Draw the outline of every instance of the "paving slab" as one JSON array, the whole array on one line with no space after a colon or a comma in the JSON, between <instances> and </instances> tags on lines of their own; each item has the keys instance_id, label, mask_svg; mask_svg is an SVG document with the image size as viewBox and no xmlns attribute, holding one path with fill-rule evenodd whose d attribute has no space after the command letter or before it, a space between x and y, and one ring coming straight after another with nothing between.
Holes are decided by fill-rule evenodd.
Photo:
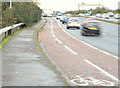
<instances>
[{"instance_id":1,"label":"paving slab","mask_svg":"<svg viewBox=\"0 0 120 88\"><path fill-rule=\"evenodd\" d=\"M8 41L6 45L3 48L1 54L2 52L2 86L65 86L64 82L63 81L58 75L58 74L53 71L47 62L42 56L38 50L36 46L35 39L35 33L37 29L41 29L40 28L45 22L45 20L42 20L42 21L28 28L26 28L18 34Z\"/></svg>"}]
</instances>

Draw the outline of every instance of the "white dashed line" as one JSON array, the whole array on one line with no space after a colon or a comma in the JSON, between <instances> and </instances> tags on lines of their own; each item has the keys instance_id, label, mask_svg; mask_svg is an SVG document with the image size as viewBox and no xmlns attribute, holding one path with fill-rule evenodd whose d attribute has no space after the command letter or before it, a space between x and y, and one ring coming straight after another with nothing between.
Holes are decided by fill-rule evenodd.
<instances>
[{"instance_id":1,"label":"white dashed line","mask_svg":"<svg viewBox=\"0 0 120 88\"><path fill-rule=\"evenodd\" d=\"M62 40L61 42L60 40L56 38L56 42L57 41L62 44Z\"/></svg>"},{"instance_id":2,"label":"white dashed line","mask_svg":"<svg viewBox=\"0 0 120 88\"><path fill-rule=\"evenodd\" d=\"M101 34L105 35L107 34L103 33Z\"/></svg>"},{"instance_id":3,"label":"white dashed line","mask_svg":"<svg viewBox=\"0 0 120 88\"><path fill-rule=\"evenodd\" d=\"M51 31L52 35L55 39L57 41L61 44L62 44L62 40L61 42L55 35L53 31L53 21L51 20L52 25L51 26Z\"/></svg>"},{"instance_id":4,"label":"white dashed line","mask_svg":"<svg viewBox=\"0 0 120 88\"><path fill-rule=\"evenodd\" d=\"M53 23L51 26L51 31L52 35L55 39L57 41L61 44L64 43L58 39L55 35L53 31ZM69 46L64 45L64 47L72 53L76 55L79 55L77 53L68 47ZM52 23L52 20L51 21Z\"/></svg>"},{"instance_id":5,"label":"white dashed line","mask_svg":"<svg viewBox=\"0 0 120 88\"><path fill-rule=\"evenodd\" d=\"M55 34L52 34L53 37L56 38Z\"/></svg>"},{"instance_id":6,"label":"white dashed line","mask_svg":"<svg viewBox=\"0 0 120 88\"><path fill-rule=\"evenodd\" d=\"M71 35L64 30L61 26L57 20L57 22L58 24L63 31L70 36L75 39L79 41L88 46L101 52L108 55L113 57L117 59L119 59L118 56L116 56L104 51L92 46L93 45L91 45L80 40ZM55 18L54 20L56 21Z\"/></svg>"},{"instance_id":7,"label":"white dashed line","mask_svg":"<svg viewBox=\"0 0 120 88\"><path fill-rule=\"evenodd\" d=\"M64 47L72 53L76 55L79 55L77 53L68 47L69 46L64 45Z\"/></svg>"},{"instance_id":8,"label":"white dashed line","mask_svg":"<svg viewBox=\"0 0 120 88\"><path fill-rule=\"evenodd\" d=\"M84 61L96 68L96 69L100 71L114 80L118 82L118 78L117 78L105 71L101 68L97 66L91 62L86 59L84 59Z\"/></svg>"}]
</instances>

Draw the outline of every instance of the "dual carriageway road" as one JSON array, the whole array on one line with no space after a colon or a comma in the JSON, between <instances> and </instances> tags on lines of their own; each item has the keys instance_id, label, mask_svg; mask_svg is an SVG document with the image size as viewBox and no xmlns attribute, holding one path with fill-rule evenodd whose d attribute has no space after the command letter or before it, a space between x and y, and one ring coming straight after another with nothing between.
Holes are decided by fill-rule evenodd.
<instances>
[{"instance_id":1,"label":"dual carriageway road","mask_svg":"<svg viewBox=\"0 0 120 88\"><path fill-rule=\"evenodd\" d=\"M65 24L61 24L59 21L54 18L45 18L47 19L47 23L46 24L43 28L43 31L40 33L39 38L43 46L47 53L52 59L71 81L72 83L76 76L82 76L81 80L85 82L87 86L88 85L97 85L95 86L106 85L107 87L107 82L105 85L102 80L101 82L100 80L98 84L92 83L86 83L85 79L89 79L93 81L92 79L103 80L111 82L110 86L111 85L118 85L118 79L117 81L118 75L118 58L115 56L118 56L118 38L119 40L118 31L118 25L113 24L109 23L101 22L102 28L101 36L97 37L93 36L81 36L80 31L81 30L75 29L66 29L66 25ZM81 25L85 20L86 22L86 18L77 18L81 20ZM82 83L78 83L77 85L84 86L82 85L86 85Z\"/></svg>"}]
</instances>

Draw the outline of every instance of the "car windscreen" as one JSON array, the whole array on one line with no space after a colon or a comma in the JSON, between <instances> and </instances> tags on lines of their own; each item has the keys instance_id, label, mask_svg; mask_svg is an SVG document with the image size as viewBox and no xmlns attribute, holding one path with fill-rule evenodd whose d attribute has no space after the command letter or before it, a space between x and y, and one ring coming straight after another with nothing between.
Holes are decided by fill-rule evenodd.
<instances>
[{"instance_id":1,"label":"car windscreen","mask_svg":"<svg viewBox=\"0 0 120 88\"><path fill-rule=\"evenodd\" d=\"M98 23L93 22L89 22L87 25L88 27L95 28L99 28Z\"/></svg>"},{"instance_id":2,"label":"car windscreen","mask_svg":"<svg viewBox=\"0 0 120 88\"><path fill-rule=\"evenodd\" d=\"M77 19L71 19L68 21L75 22L79 22L79 20Z\"/></svg>"},{"instance_id":3,"label":"car windscreen","mask_svg":"<svg viewBox=\"0 0 120 88\"><path fill-rule=\"evenodd\" d=\"M61 16L63 15L59 15L57 16Z\"/></svg>"},{"instance_id":4,"label":"car windscreen","mask_svg":"<svg viewBox=\"0 0 120 88\"><path fill-rule=\"evenodd\" d=\"M70 19L65 17L64 20L68 20Z\"/></svg>"}]
</instances>

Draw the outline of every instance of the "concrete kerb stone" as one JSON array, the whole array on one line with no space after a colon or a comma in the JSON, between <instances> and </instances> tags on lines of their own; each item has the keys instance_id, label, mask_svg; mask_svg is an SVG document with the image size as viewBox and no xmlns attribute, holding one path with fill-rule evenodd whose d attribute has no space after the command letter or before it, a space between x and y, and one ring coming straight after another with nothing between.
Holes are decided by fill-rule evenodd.
<instances>
[{"instance_id":1,"label":"concrete kerb stone","mask_svg":"<svg viewBox=\"0 0 120 88\"><path fill-rule=\"evenodd\" d=\"M75 87L73 86L77 86L75 84L71 83L70 79L68 78L62 70L53 60L47 53L43 46L44 45L40 42L41 41L37 39L39 35L39 33L40 33L42 29L45 25L47 21L46 21L44 25L41 26L40 30L38 30L36 38L37 42L37 43L39 46L39 48L42 54L46 56L43 56L46 58L43 58L47 60L47 62L51 62L49 64L53 69L54 72L58 74L59 74L59 76L63 81L65 85L69 87L70 86ZM45 18L45 20L46 20L46 19Z\"/></svg>"}]
</instances>

